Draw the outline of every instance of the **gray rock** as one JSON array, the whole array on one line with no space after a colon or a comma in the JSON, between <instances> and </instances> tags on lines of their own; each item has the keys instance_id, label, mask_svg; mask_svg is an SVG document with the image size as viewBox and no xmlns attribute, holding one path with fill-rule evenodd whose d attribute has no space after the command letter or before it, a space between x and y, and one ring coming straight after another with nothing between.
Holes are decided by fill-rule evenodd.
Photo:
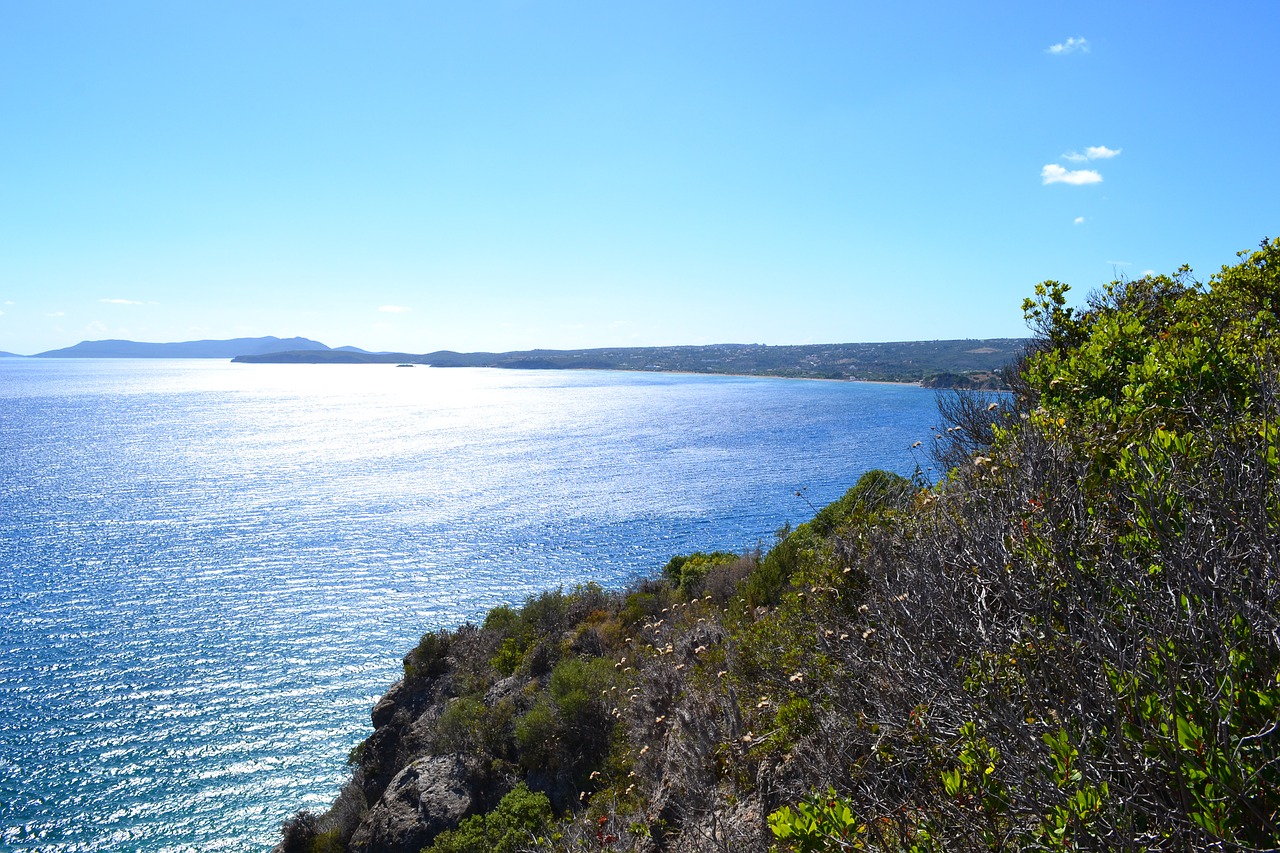
<instances>
[{"instance_id":1,"label":"gray rock","mask_svg":"<svg viewBox=\"0 0 1280 853\"><path fill-rule=\"evenodd\" d=\"M501 680L492 685L486 693L484 699L485 704L490 707L494 706L501 700L517 693L524 687L526 680L517 675L512 675Z\"/></svg>"},{"instance_id":2,"label":"gray rock","mask_svg":"<svg viewBox=\"0 0 1280 853\"><path fill-rule=\"evenodd\" d=\"M459 822L482 808L483 764L474 757L457 754L420 758L409 765L394 778L380 799L364 818L351 840L348 849L354 853L417 853L440 833L456 827Z\"/></svg>"},{"instance_id":3,"label":"gray rock","mask_svg":"<svg viewBox=\"0 0 1280 853\"><path fill-rule=\"evenodd\" d=\"M393 688L376 703L371 712L372 723L375 729L382 727L390 723L399 707L397 701L397 691Z\"/></svg>"}]
</instances>

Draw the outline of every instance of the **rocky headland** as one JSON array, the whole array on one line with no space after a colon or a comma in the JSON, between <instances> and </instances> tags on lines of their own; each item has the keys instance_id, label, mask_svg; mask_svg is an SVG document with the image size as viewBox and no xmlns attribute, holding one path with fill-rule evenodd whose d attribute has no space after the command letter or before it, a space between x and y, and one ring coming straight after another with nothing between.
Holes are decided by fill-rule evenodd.
<instances>
[{"instance_id":1,"label":"rocky headland","mask_svg":"<svg viewBox=\"0 0 1280 853\"><path fill-rule=\"evenodd\" d=\"M1011 375L1012 394L959 393L940 397L940 429L925 451L944 476L937 482L873 471L806 523L744 553L699 553L675 557L654 577L625 590L557 589L489 612L481 624L428 633L404 659L404 678L372 709L373 734L351 752L352 779L324 814L300 813L285 824L278 850L437 853L544 851L735 851L1267 850L1280 838L1280 342L1280 241L1270 241L1203 287L1185 273L1112 283L1080 312L1066 307L1065 285L1046 281L1024 308L1037 337L1033 353Z\"/></svg>"}]
</instances>

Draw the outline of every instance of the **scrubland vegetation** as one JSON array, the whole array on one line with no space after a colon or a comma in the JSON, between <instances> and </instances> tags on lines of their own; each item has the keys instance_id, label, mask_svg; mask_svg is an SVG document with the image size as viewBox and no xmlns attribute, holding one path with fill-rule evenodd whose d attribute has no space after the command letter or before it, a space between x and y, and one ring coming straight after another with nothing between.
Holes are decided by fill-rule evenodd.
<instances>
[{"instance_id":1,"label":"scrubland vegetation","mask_svg":"<svg viewBox=\"0 0 1280 853\"><path fill-rule=\"evenodd\" d=\"M397 849L359 841L358 828L376 809L393 776L421 755L466 755L477 803L471 816L422 843L430 853L539 850L630 851L1275 850L1280 832L1280 613L1277 604L1280 515L1280 360L1280 241L1271 241L1202 284L1187 271L1112 284L1073 311L1063 285L1046 281L1023 306L1036 338L1009 376L1013 394L941 396L939 429L915 451L941 475L937 483L871 471L841 499L763 549L677 557L654 579L616 593L593 586L543 593L518 608L497 608L479 625L430 634L405 659L405 676L368 742L352 752L353 780L327 815L299 815L285 826L284 850Z\"/></svg>"}]
</instances>

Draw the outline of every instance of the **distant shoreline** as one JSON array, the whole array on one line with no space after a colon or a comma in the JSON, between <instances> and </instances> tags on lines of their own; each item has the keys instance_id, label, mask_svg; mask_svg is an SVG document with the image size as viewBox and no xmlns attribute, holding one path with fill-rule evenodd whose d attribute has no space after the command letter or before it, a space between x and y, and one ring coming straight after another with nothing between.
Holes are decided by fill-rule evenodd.
<instances>
[{"instance_id":1,"label":"distant shoreline","mask_svg":"<svg viewBox=\"0 0 1280 853\"><path fill-rule=\"evenodd\" d=\"M1014 338L796 345L729 344L553 350L543 349L504 352L459 352L443 350L422 354L398 352L371 352L354 347L333 348L312 339L265 337L171 343L143 343L121 340L89 341L29 357L45 359L86 358L216 358L251 364L396 364L429 365L436 368L467 367L537 370L599 370L865 382L916 385L928 388L1006 389L1002 370L1023 355L1028 341Z\"/></svg>"},{"instance_id":2,"label":"distant shoreline","mask_svg":"<svg viewBox=\"0 0 1280 853\"><path fill-rule=\"evenodd\" d=\"M913 384L934 388L1004 389L1003 368L1017 360L1027 347L1024 339L969 340L779 346L729 344L698 346L611 348L580 350L535 350L500 353L439 351L426 354L310 350L236 356L236 363L403 364L428 365L435 368L468 367L547 370L593 369L700 375L721 375Z\"/></svg>"}]
</instances>

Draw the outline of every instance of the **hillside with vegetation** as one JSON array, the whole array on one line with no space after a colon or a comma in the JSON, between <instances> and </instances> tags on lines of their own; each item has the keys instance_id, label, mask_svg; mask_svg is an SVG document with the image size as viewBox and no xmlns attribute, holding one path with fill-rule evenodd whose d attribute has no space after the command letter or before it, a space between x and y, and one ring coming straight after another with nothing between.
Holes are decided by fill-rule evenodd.
<instances>
[{"instance_id":1,"label":"hillside with vegetation","mask_svg":"<svg viewBox=\"0 0 1280 853\"><path fill-rule=\"evenodd\" d=\"M1013 375L1013 395L962 393L940 397L943 426L921 456L948 473L936 484L874 471L807 523L780 531L769 549L677 556L653 579L617 592L592 586L546 592L517 607L497 607L479 624L430 633L404 659L404 677L373 710L374 733L351 752L352 779L326 814L300 813L285 824L280 849L287 851L720 851L1275 850L1280 832L1280 442L1279 438L1280 241L1272 241L1200 284L1187 271L1110 284L1078 310L1068 306L1066 285L1045 281L1024 306L1035 344Z\"/></svg>"},{"instance_id":2,"label":"hillside with vegetation","mask_svg":"<svg viewBox=\"0 0 1280 853\"><path fill-rule=\"evenodd\" d=\"M572 350L535 350L498 353L440 351L424 354L388 353L315 349L237 356L233 361L244 363L415 364L437 367L479 367L556 370L579 369L698 373L796 378L903 382L919 382L930 387L997 389L1005 387L1000 370L1025 350L1025 339L990 339L771 346L759 344L723 344L699 346L631 347Z\"/></svg>"}]
</instances>

